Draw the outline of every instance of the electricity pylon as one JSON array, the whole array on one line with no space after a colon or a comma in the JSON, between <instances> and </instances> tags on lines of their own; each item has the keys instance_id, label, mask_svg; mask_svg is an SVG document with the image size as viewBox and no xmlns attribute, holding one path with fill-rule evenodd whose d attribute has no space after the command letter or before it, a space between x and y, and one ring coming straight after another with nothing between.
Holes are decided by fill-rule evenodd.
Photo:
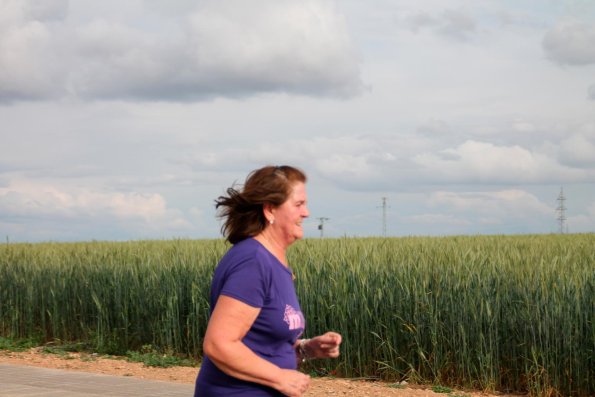
<instances>
[{"instance_id":1,"label":"electricity pylon","mask_svg":"<svg viewBox=\"0 0 595 397\"><path fill-rule=\"evenodd\" d=\"M567 226L565 226L565 223L567 219L566 216L566 208L564 205L564 203L566 199L563 192L563 188L561 188L560 193L557 199L558 203L559 203L557 208L556 209L557 214L558 212L558 216L557 218L559 225L559 231L561 234L565 233L565 229L567 232Z\"/></svg>"},{"instance_id":2,"label":"electricity pylon","mask_svg":"<svg viewBox=\"0 0 595 397\"><path fill-rule=\"evenodd\" d=\"M386 237L387 231L387 199L386 197L382 197L382 224L383 236Z\"/></svg>"},{"instance_id":3,"label":"electricity pylon","mask_svg":"<svg viewBox=\"0 0 595 397\"><path fill-rule=\"evenodd\" d=\"M320 222L318 226L318 228L320 231L320 237L322 238L324 234L324 222L331 219L324 217L321 217L317 218Z\"/></svg>"}]
</instances>

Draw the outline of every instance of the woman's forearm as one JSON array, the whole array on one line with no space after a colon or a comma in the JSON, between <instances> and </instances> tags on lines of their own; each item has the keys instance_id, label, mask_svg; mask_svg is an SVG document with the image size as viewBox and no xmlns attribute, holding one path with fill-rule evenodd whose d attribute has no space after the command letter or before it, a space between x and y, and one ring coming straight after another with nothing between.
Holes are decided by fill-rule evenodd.
<instances>
[{"instance_id":1,"label":"woman's forearm","mask_svg":"<svg viewBox=\"0 0 595 397\"><path fill-rule=\"evenodd\" d=\"M281 368L257 355L241 341L251 327L260 312L260 308L255 308L233 298L223 295L219 298L211 316L203 344L203 350L207 357L222 371L228 375L238 379L258 383L275 389L288 396L302 396L309 384L309 377L295 370Z\"/></svg>"},{"instance_id":2,"label":"woman's forearm","mask_svg":"<svg viewBox=\"0 0 595 397\"><path fill-rule=\"evenodd\" d=\"M218 368L228 375L240 379L265 385L274 388L278 388L279 383L283 370L270 362L261 358L240 341L235 342L217 343L211 343L205 341L204 347L206 355L210 358Z\"/></svg>"},{"instance_id":3,"label":"woman's forearm","mask_svg":"<svg viewBox=\"0 0 595 397\"><path fill-rule=\"evenodd\" d=\"M296 341L294 348L296 351L296 355L298 362L313 358L335 358L339 356L340 352L339 347L341 343L342 339L341 335L335 332L327 332L327 333L308 339L300 339Z\"/></svg>"}]
</instances>

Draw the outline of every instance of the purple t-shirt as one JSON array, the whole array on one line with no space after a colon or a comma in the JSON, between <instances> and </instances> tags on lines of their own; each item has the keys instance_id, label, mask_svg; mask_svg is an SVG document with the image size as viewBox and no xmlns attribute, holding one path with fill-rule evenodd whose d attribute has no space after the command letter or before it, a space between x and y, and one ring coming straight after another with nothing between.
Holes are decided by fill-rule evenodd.
<instances>
[{"instance_id":1,"label":"purple t-shirt","mask_svg":"<svg viewBox=\"0 0 595 397\"><path fill-rule=\"evenodd\" d=\"M210 302L211 314L220 295L228 296L260 309L260 313L250 329L243 339L243 343L259 356L284 369L297 369L296 352L293 347L297 339L304 331L305 323L297 298L292 278L292 272L254 238L248 238L236 244L225 254L215 270L211 288ZM283 396L272 388L232 377L219 370L205 354L196 383L194 397L234 396Z\"/></svg>"}]
</instances>

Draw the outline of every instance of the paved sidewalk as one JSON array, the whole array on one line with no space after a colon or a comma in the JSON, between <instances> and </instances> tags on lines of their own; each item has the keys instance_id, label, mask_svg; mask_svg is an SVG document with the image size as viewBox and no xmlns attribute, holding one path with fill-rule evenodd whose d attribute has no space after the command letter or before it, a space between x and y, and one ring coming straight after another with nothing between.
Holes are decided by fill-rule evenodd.
<instances>
[{"instance_id":1,"label":"paved sidewalk","mask_svg":"<svg viewBox=\"0 0 595 397\"><path fill-rule=\"evenodd\" d=\"M194 385L183 384L170 382L144 380L136 378L50 369L38 367L4 364L0 364L0 397L92 397L101 396L124 397L129 396L160 397L164 396L179 397L193 397Z\"/></svg>"}]
</instances>

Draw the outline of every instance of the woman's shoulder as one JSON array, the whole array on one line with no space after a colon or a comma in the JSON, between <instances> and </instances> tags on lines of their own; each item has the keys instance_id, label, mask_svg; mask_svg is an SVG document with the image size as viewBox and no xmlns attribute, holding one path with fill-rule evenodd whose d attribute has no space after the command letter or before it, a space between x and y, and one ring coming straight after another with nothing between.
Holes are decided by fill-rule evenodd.
<instances>
[{"instance_id":1,"label":"woman's shoulder","mask_svg":"<svg viewBox=\"0 0 595 397\"><path fill-rule=\"evenodd\" d=\"M264 254L266 256L266 249L256 240L252 238L247 238L233 245L224 256L221 262L227 264L227 266L231 266L239 264L253 263L256 266L263 266L261 265L267 261L263 261Z\"/></svg>"},{"instance_id":2,"label":"woman's shoulder","mask_svg":"<svg viewBox=\"0 0 595 397\"><path fill-rule=\"evenodd\" d=\"M226 254L237 256L249 256L256 255L261 244L253 238L249 237L233 245Z\"/></svg>"},{"instance_id":3,"label":"woman's shoulder","mask_svg":"<svg viewBox=\"0 0 595 397\"><path fill-rule=\"evenodd\" d=\"M254 281L255 277L264 280L271 280L273 272L273 267L266 255L268 251L257 241L251 238L248 238L237 243L232 246L220 261L215 271L216 278L226 279L230 277L242 277L246 280L250 280Z\"/></svg>"}]
</instances>

